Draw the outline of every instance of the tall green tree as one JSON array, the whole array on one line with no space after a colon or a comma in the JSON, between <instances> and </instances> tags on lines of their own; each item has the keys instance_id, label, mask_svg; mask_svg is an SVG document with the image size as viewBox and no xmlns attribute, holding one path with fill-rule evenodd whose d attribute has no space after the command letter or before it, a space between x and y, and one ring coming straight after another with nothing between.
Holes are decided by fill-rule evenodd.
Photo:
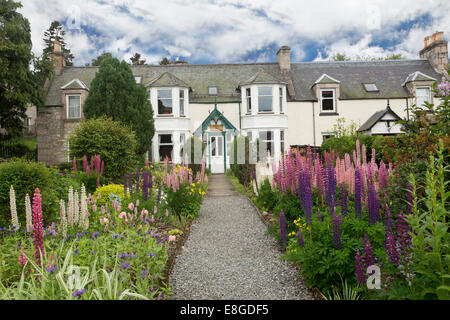
<instances>
[{"instance_id":1,"label":"tall green tree","mask_svg":"<svg viewBox=\"0 0 450 320\"><path fill-rule=\"evenodd\" d=\"M136 52L134 56L130 58L130 62L131 61L133 65L144 65L146 60L145 59L141 59L141 54L137 53Z\"/></svg>"},{"instance_id":2,"label":"tall green tree","mask_svg":"<svg viewBox=\"0 0 450 320\"><path fill-rule=\"evenodd\" d=\"M166 57L165 57L158 63L161 65L166 65L170 64L170 60Z\"/></svg>"},{"instance_id":3,"label":"tall green tree","mask_svg":"<svg viewBox=\"0 0 450 320\"><path fill-rule=\"evenodd\" d=\"M112 54L108 52L103 52L101 55L94 59L92 59L91 65L94 66L100 66L100 65L104 59L108 58L112 58Z\"/></svg>"},{"instance_id":4,"label":"tall green tree","mask_svg":"<svg viewBox=\"0 0 450 320\"><path fill-rule=\"evenodd\" d=\"M53 50L53 45L55 40L60 42L63 55L64 55L65 63L68 66L73 66L73 62L74 56L71 52L66 46L64 39L65 31L63 27L60 22L55 20L51 24L49 28L44 33L44 41L46 45L43 51L44 54L50 54Z\"/></svg>"},{"instance_id":5,"label":"tall green tree","mask_svg":"<svg viewBox=\"0 0 450 320\"><path fill-rule=\"evenodd\" d=\"M117 58L105 58L101 64L99 69L91 83L89 93L84 106L84 114L86 118L97 118L104 115L110 117L115 121L119 121L130 126L136 134L138 141L138 153L141 154L149 150L154 133L154 127L153 110L150 104L148 90L141 84L136 84L135 79L129 66L125 61L120 62Z\"/></svg>"},{"instance_id":6,"label":"tall green tree","mask_svg":"<svg viewBox=\"0 0 450 320\"><path fill-rule=\"evenodd\" d=\"M1 134L0 139L8 139L22 136L23 122L26 117L26 111L28 106L32 104L38 107L44 105L44 97L43 86L45 79L51 75L52 69L52 64L45 54L41 57L35 57L31 51L32 47L30 28L29 21L16 11L23 5L12 0L0 0L0 126L7 132Z\"/></svg>"}]
</instances>

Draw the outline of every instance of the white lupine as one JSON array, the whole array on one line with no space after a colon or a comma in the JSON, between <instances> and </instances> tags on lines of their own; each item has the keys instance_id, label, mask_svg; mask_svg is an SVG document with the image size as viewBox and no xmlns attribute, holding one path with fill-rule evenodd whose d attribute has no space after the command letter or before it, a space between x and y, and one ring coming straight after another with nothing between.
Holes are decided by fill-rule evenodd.
<instances>
[{"instance_id":1,"label":"white lupine","mask_svg":"<svg viewBox=\"0 0 450 320\"><path fill-rule=\"evenodd\" d=\"M60 202L60 213L61 227L61 231L64 238L68 237L67 236L67 224L66 211L65 204L64 200L61 199Z\"/></svg>"},{"instance_id":2,"label":"white lupine","mask_svg":"<svg viewBox=\"0 0 450 320\"><path fill-rule=\"evenodd\" d=\"M74 213L73 218L74 218L73 222L75 226L78 224L79 218L79 200L78 191L75 191L74 194L74 199L73 206L74 210L73 211Z\"/></svg>"},{"instance_id":3,"label":"white lupine","mask_svg":"<svg viewBox=\"0 0 450 320\"><path fill-rule=\"evenodd\" d=\"M81 206L81 216L79 224L81 228L82 226L85 230L88 229L89 225L89 221L88 214L89 216L88 209L87 201L86 190L84 184L82 184L81 191L81 200L80 198Z\"/></svg>"},{"instance_id":4,"label":"white lupine","mask_svg":"<svg viewBox=\"0 0 450 320\"><path fill-rule=\"evenodd\" d=\"M74 194L72 186L69 187L68 200L68 206L67 210L68 214L68 220L72 227L73 227L74 221Z\"/></svg>"},{"instance_id":5,"label":"white lupine","mask_svg":"<svg viewBox=\"0 0 450 320\"><path fill-rule=\"evenodd\" d=\"M15 192L13 187L11 184L10 193L10 207L12 222L13 228L14 226L17 231L19 228L19 224L17 214L16 203Z\"/></svg>"},{"instance_id":6,"label":"white lupine","mask_svg":"<svg viewBox=\"0 0 450 320\"><path fill-rule=\"evenodd\" d=\"M33 232L33 228L32 215L31 201L29 196L30 195L26 194L25 199L25 203L26 221L26 229L29 233Z\"/></svg>"}]
</instances>

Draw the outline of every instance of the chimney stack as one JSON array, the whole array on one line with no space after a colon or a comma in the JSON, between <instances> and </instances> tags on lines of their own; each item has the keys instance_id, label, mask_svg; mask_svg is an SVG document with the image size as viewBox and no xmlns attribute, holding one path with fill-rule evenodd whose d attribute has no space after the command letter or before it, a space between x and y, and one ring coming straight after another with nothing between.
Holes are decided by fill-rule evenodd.
<instances>
[{"instance_id":1,"label":"chimney stack","mask_svg":"<svg viewBox=\"0 0 450 320\"><path fill-rule=\"evenodd\" d=\"M62 51L61 43L57 40L54 41L54 46L53 51L50 55L50 57L53 62L54 69L55 75L60 75L65 65L65 60Z\"/></svg>"},{"instance_id":2,"label":"chimney stack","mask_svg":"<svg viewBox=\"0 0 450 320\"><path fill-rule=\"evenodd\" d=\"M277 61L282 72L289 72L291 68L290 67L290 47L288 46L281 46L277 53Z\"/></svg>"},{"instance_id":3,"label":"chimney stack","mask_svg":"<svg viewBox=\"0 0 450 320\"><path fill-rule=\"evenodd\" d=\"M431 35L424 38L424 47L419 53L420 58L424 59L428 59L430 63L434 68L438 72L446 76L447 78L448 62L448 52L447 41L445 41L443 32L436 32Z\"/></svg>"}]
</instances>

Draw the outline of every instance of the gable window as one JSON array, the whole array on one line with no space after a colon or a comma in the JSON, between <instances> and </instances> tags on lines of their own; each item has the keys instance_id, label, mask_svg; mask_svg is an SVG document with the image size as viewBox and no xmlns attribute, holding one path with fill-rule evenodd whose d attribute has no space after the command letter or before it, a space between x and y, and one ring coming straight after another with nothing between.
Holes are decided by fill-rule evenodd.
<instances>
[{"instance_id":1,"label":"gable window","mask_svg":"<svg viewBox=\"0 0 450 320\"><path fill-rule=\"evenodd\" d=\"M272 110L272 87L266 86L262 87L258 87L258 108L259 112L271 112Z\"/></svg>"},{"instance_id":2,"label":"gable window","mask_svg":"<svg viewBox=\"0 0 450 320\"><path fill-rule=\"evenodd\" d=\"M260 148L260 154L264 156L265 157L269 151L271 156L272 155L274 154L274 136L272 131L260 131L259 134L259 140L261 141Z\"/></svg>"},{"instance_id":3,"label":"gable window","mask_svg":"<svg viewBox=\"0 0 450 320\"><path fill-rule=\"evenodd\" d=\"M246 95L247 109L247 113L251 113L251 90L250 88L246 88Z\"/></svg>"},{"instance_id":4,"label":"gable window","mask_svg":"<svg viewBox=\"0 0 450 320\"><path fill-rule=\"evenodd\" d=\"M159 89L158 91L157 89L158 101L158 114L161 115L168 114L172 114L172 90L170 89Z\"/></svg>"},{"instance_id":5,"label":"gable window","mask_svg":"<svg viewBox=\"0 0 450 320\"><path fill-rule=\"evenodd\" d=\"M81 95L67 95L67 118L70 119L77 119L81 118Z\"/></svg>"},{"instance_id":6,"label":"gable window","mask_svg":"<svg viewBox=\"0 0 450 320\"><path fill-rule=\"evenodd\" d=\"M416 89L416 106L419 107L425 107L425 102L431 102L430 89L429 87L419 87L417 88Z\"/></svg>"},{"instance_id":7,"label":"gable window","mask_svg":"<svg viewBox=\"0 0 450 320\"><path fill-rule=\"evenodd\" d=\"M280 113L283 113L283 88L280 87L279 90L279 99Z\"/></svg>"},{"instance_id":8,"label":"gable window","mask_svg":"<svg viewBox=\"0 0 450 320\"><path fill-rule=\"evenodd\" d=\"M209 95L217 95L217 87L213 86L212 87L208 87L208 91Z\"/></svg>"},{"instance_id":9,"label":"gable window","mask_svg":"<svg viewBox=\"0 0 450 320\"><path fill-rule=\"evenodd\" d=\"M171 134L159 134L159 159L162 163L164 161L166 157L171 161L172 161L173 143Z\"/></svg>"},{"instance_id":10,"label":"gable window","mask_svg":"<svg viewBox=\"0 0 450 320\"><path fill-rule=\"evenodd\" d=\"M321 99L321 112L335 112L335 90L333 89L323 89L320 91Z\"/></svg>"},{"instance_id":11,"label":"gable window","mask_svg":"<svg viewBox=\"0 0 450 320\"><path fill-rule=\"evenodd\" d=\"M180 89L179 94L180 113L180 115L185 115L184 106L184 100L185 102L184 95L184 90Z\"/></svg>"}]
</instances>

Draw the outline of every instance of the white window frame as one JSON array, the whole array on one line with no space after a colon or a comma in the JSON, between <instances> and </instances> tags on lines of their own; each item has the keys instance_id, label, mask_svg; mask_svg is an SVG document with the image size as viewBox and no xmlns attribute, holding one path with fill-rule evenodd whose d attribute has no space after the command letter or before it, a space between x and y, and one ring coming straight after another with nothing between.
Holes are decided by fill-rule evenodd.
<instances>
[{"instance_id":1,"label":"white window frame","mask_svg":"<svg viewBox=\"0 0 450 320\"><path fill-rule=\"evenodd\" d=\"M161 159L160 147L163 146L172 146L171 156L169 162L173 162L174 160L174 139L173 141L174 136L173 133L158 133L158 157L160 162L163 162L164 160L165 159ZM161 143L161 136L163 135L170 135L171 137L171 143Z\"/></svg>"},{"instance_id":2,"label":"white window frame","mask_svg":"<svg viewBox=\"0 0 450 320\"><path fill-rule=\"evenodd\" d=\"M333 133L329 132L323 132L321 133L322 139L322 144L326 139L335 137L335 135Z\"/></svg>"},{"instance_id":3,"label":"white window frame","mask_svg":"<svg viewBox=\"0 0 450 320\"><path fill-rule=\"evenodd\" d=\"M321 89L320 90L320 103L321 113L336 113L336 89L334 88L323 88ZM323 101L324 99L322 93L322 92L326 91L332 91L333 93L333 97L331 98L325 98L325 100L329 100L332 99L333 103L333 109L331 110L324 110L323 107Z\"/></svg>"},{"instance_id":4,"label":"white window frame","mask_svg":"<svg viewBox=\"0 0 450 320\"><path fill-rule=\"evenodd\" d=\"M216 95L218 94L218 90L217 86L209 86L208 89L208 94L211 95ZM211 93L211 89L215 89L215 93Z\"/></svg>"},{"instance_id":5,"label":"white window frame","mask_svg":"<svg viewBox=\"0 0 450 320\"><path fill-rule=\"evenodd\" d=\"M252 113L252 105L251 88L247 88L245 89L245 93L247 108L247 113L250 114Z\"/></svg>"},{"instance_id":6,"label":"white window frame","mask_svg":"<svg viewBox=\"0 0 450 320\"><path fill-rule=\"evenodd\" d=\"M279 107L280 113L284 113L283 110L283 87L280 86L279 89Z\"/></svg>"},{"instance_id":7,"label":"white window frame","mask_svg":"<svg viewBox=\"0 0 450 320\"><path fill-rule=\"evenodd\" d=\"M416 92L416 107L425 108L427 107L423 104L424 105L419 105L417 100L418 98L417 91L421 89L426 89L428 92L428 96L426 100L424 102L426 101L430 103L432 102L431 97L431 88L428 86L419 86L415 88Z\"/></svg>"},{"instance_id":8,"label":"white window frame","mask_svg":"<svg viewBox=\"0 0 450 320\"><path fill-rule=\"evenodd\" d=\"M185 160L183 158L184 148L186 140L186 134L184 133L180 133L180 159L181 161Z\"/></svg>"},{"instance_id":9,"label":"white window frame","mask_svg":"<svg viewBox=\"0 0 450 320\"><path fill-rule=\"evenodd\" d=\"M265 150L264 156L266 156L268 148L269 142L271 145L271 154L270 152L271 157L273 157L275 153L275 136L274 138L275 131L271 130L260 130L258 133L258 137L261 142L262 142L261 145L266 147ZM265 138L266 139L261 138L261 133L262 133L264 132L266 133ZM267 133L270 132L271 132L271 137L270 141L267 137ZM265 145L262 143L266 143ZM260 153L261 155L261 150Z\"/></svg>"},{"instance_id":10,"label":"white window frame","mask_svg":"<svg viewBox=\"0 0 450 320\"><path fill-rule=\"evenodd\" d=\"M168 88L164 89L162 88L156 90L157 110L157 114L159 115L166 116L173 115L174 113L174 106L173 95L173 91L171 88L167 89ZM171 100L172 108L171 106L172 111L169 115L169 113L166 114L162 113L160 115L159 110L159 100L169 100L169 99ZM159 96L159 91L170 91L171 93L171 98L165 98L160 99Z\"/></svg>"},{"instance_id":11,"label":"white window frame","mask_svg":"<svg viewBox=\"0 0 450 320\"><path fill-rule=\"evenodd\" d=\"M179 100L180 116L185 116L185 94L184 89L180 89L179 92Z\"/></svg>"},{"instance_id":12,"label":"white window frame","mask_svg":"<svg viewBox=\"0 0 450 320\"><path fill-rule=\"evenodd\" d=\"M273 86L258 86L258 113L266 113L273 112L274 107L273 104ZM260 97L268 97L270 96L271 98L271 110L261 110L259 101ZM269 95L261 95L260 93L260 89L262 88L270 88L271 92L271 94Z\"/></svg>"},{"instance_id":13,"label":"white window frame","mask_svg":"<svg viewBox=\"0 0 450 320\"><path fill-rule=\"evenodd\" d=\"M285 143L286 135L285 130L281 129L280 132L280 145L281 155L283 155L285 150L284 151L285 147Z\"/></svg>"},{"instance_id":14,"label":"white window frame","mask_svg":"<svg viewBox=\"0 0 450 320\"><path fill-rule=\"evenodd\" d=\"M69 119L81 119L82 114L81 111L81 94L66 94L66 118ZM70 117L69 114L69 106L70 108L69 102L69 98L71 97L78 97L79 99L79 117Z\"/></svg>"}]
</instances>

